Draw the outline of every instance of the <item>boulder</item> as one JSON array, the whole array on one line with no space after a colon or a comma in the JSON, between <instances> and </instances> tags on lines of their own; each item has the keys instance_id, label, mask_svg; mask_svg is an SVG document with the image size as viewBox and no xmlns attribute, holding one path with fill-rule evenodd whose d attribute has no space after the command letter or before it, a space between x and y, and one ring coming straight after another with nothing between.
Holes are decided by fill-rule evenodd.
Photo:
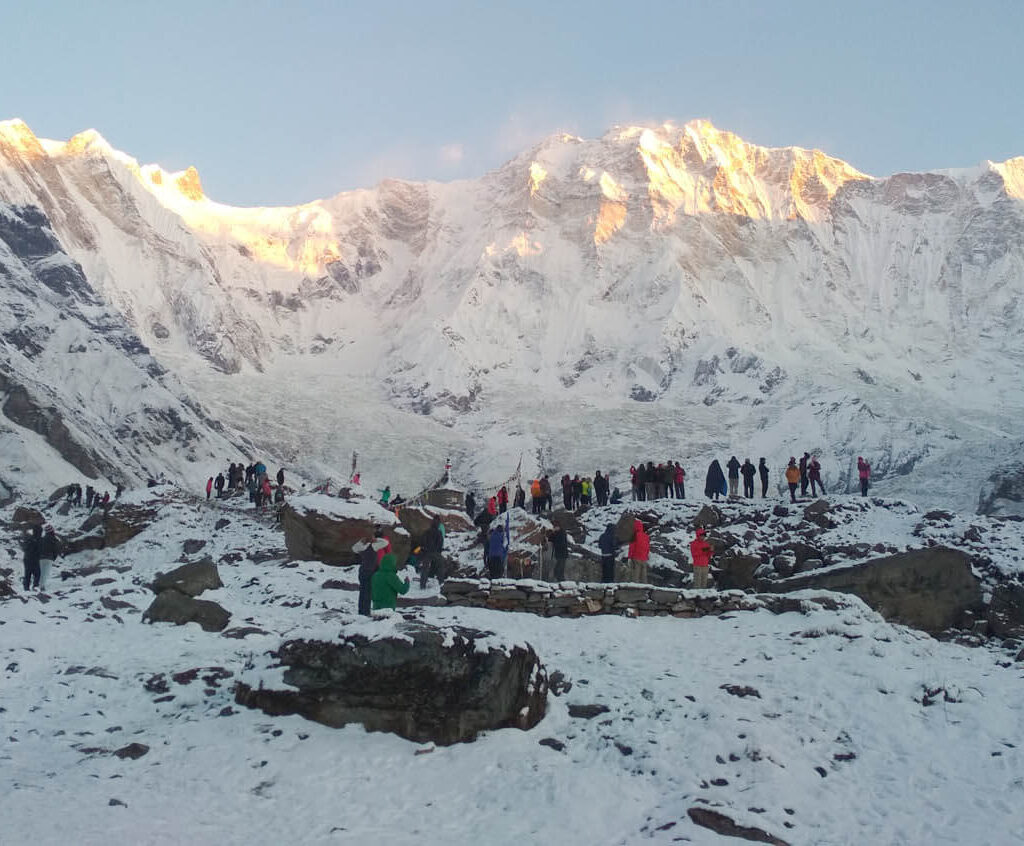
<instances>
[{"instance_id":1,"label":"boulder","mask_svg":"<svg viewBox=\"0 0 1024 846\"><path fill-rule=\"evenodd\" d=\"M555 526L563 528L570 537L577 543L583 543L586 537L586 530L573 513L563 509L558 509L550 514L549 518Z\"/></svg>"},{"instance_id":2,"label":"boulder","mask_svg":"<svg viewBox=\"0 0 1024 846\"><path fill-rule=\"evenodd\" d=\"M989 633L1002 638L1024 638L1024 585L1012 583L999 585L994 588L988 610Z\"/></svg>"},{"instance_id":3,"label":"boulder","mask_svg":"<svg viewBox=\"0 0 1024 846\"><path fill-rule=\"evenodd\" d=\"M410 536L412 545L417 545L430 526L435 516L439 517L447 535L453 533L473 531L473 524L465 512L437 509L431 509L415 506L408 506L400 509L397 515L400 523L406 530Z\"/></svg>"},{"instance_id":4,"label":"boulder","mask_svg":"<svg viewBox=\"0 0 1024 846\"><path fill-rule=\"evenodd\" d=\"M219 588L223 586L218 570L211 557L207 556L199 561L185 564L167 573L158 573L151 586L152 591L159 594L166 590L172 589L191 597L197 597L206 590Z\"/></svg>"},{"instance_id":5,"label":"boulder","mask_svg":"<svg viewBox=\"0 0 1024 846\"><path fill-rule=\"evenodd\" d=\"M531 729L546 713L547 675L532 647L527 644L504 648L484 642L485 633L460 627L437 628L420 623L402 623L395 634L373 639L360 635L345 636L341 641L287 640L274 655L286 669L282 680L293 689L273 690L240 684L236 688L236 702L274 715L295 714L334 727L360 722L368 731L390 731L410 740L445 745L474 740L480 731L509 727Z\"/></svg>"},{"instance_id":6,"label":"boulder","mask_svg":"<svg viewBox=\"0 0 1024 846\"><path fill-rule=\"evenodd\" d=\"M382 508L378 509L380 516L379 521L372 516L346 516L342 513L328 513L309 508L295 508L290 502L282 507L280 515L288 556L294 560L317 560L329 565L343 566L355 563L357 557L352 548L353 544L367 536L372 536L376 528L382 525L384 536L391 542L392 548L400 566L405 562L411 549L411 539L408 531L395 523L394 515Z\"/></svg>"},{"instance_id":7,"label":"boulder","mask_svg":"<svg viewBox=\"0 0 1024 846\"><path fill-rule=\"evenodd\" d=\"M12 520L14 523L23 526L30 526L42 524L46 522L42 513L33 508L20 506L15 508Z\"/></svg>"},{"instance_id":8,"label":"boulder","mask_svg":"<svg viewBox=\"0 0 1024 846\"><path fill-rule=\"evenodd\" d=\"M186 555L192 555L201 550L206 545L206 541L201 539L188 539L183 542L183 553Z\"/></svg>"},{"instance_id":9,"label":"boulder","mask_svg":"<svg viewBox=\"0 0 1024 846\"><path fill-rule=\"evenodd\" d=\"M824 500L817 500L804 508L803 515L804 520L815 524L823 528L830 528L835 525L828 515L831 510L830 504Z\"/></svg>"},{"instance_id":10,"label":"boulder","mask_svg":"<svg viewBox=\"0 0 1024 846\"><path fill-rule=\"evenodd\" d=\"M763 584L761 588L774 592L809 589L823 589L856 595L887 619L935 634L961 623L967 611L974 611L982 606L981 584L973 573L968 556L961 551L939 546L935 546L828 570Z\"/></svg>"},{"instance_id":11,"label":"boulder","mask_svg":"<svg viewBox=\"0 0 1024 846\"><path fill-rule=\"evenodd\" d=\"M634 538L634 521L639 518L634 514L628 511L623 513L617 522L615 532L618 543L623 544L628 544L632 542Z\"/></svg>"},{"instance_id":12,"label":"boulder","mask_svg":"<svg viewBox=\"0 0 1024 846\"><path fill-rule=\"evenodd\" d=\"M146 529L156 516L156 510L134 506L120 505L108 511L98 513L102 514L102 520L105 544L106 548L120 546Z\"/></svg>"},{"instance_id":13,"label":"boulder","mask_svg":"<svg viewBox=\"0 0 1024 846\"><path fill-rule=\"evenodd\" d=\"M706 529L720 526L723 521L723 515L718 509L708 505L704 505L695 516L693 520L693 525L694 529L702 527Z\"/></svg>"},{"instance_id":14,"label":"boulder","mask_svg":"<svg viewBox=\"0 0 1024 846\"><path fill-rule=\"evenodd\" d=\"M716 574L716 585L720 590L739 589L743 590L752 589L755 585L755 572L761 564L761 560L758 556L742 555L730 555L721 557L717 562L720 571Z\"/></svg>"},{"instance_id":15,"label":"boulder","mask_svg":"<svg viewBox=\"0 0 1024 846\"><path fill-rule=\"evenodd\" d=\"M150 606L143 614L143 621L156 622L168 622L180 625L192 622L198 623L206 632L222 631L228 624L231 614L214 601L196 599L171 588L158 594Z\"/></svg>"}]
</instances>

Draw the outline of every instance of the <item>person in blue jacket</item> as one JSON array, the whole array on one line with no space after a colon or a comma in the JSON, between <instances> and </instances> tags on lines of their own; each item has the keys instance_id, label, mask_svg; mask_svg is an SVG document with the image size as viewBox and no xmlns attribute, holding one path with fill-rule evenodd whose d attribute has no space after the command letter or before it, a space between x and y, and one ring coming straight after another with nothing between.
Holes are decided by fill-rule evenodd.
<instances>
[{"instance_id":1,"label":"person in blue jacket","mask_svg":"<svg viewBox=\"0 0 1024 846\"><path fill-rule=\"evenodd\" d=\"M508 547L508 536L504 528L496 524L490 531L487 543L487 562L490 579L496 579L501 578L503 574Z\"/></svg>"}]
</instances>

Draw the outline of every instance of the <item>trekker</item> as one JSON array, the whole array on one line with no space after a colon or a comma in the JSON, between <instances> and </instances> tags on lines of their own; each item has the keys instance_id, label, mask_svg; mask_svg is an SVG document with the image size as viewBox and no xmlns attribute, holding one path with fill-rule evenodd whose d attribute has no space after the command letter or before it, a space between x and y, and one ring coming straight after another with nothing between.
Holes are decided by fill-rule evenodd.
<instances>
[{"instance_id":1,"label":"trekker","mask_svg":"<svg viewBox=\"0 0 1024 846\"><path fill-rule=\"evenodd\" d=\"M560 582L565 580L565 566L568 555L568 536L563 526L556 525L554 530L548 533L547 538L551 543L553 548L554 566L554 576L553 581Z\"/></svg>"},{"instance_id":2,"label":"trekker","mask_svg":"<svg viewBox=\"0 0 1024 846\"><path fill-rule=\"evenodd\" d=\"M718 501L720 495L724 494L726 489L726 484L724 475L719 462L716 458L709 466L706 478L705 495L714 501Z\"/></svg>"},{"instance_id":3,"label":"trekker","mask_svg":"<svg viewBox=\"0 0 1024 846\"><path fill-rule=\"evenodd\" d=\"M565 473L561 479L561 485L563 497L563 505L566 510L572 510L572 483L569 475Z\"/></svg>"},{"instance_id":4,"label":"trekker","mask_svg":"<svg viewBox=\"0 0 1024 846\"><path fill-rule=\"evenodd\" d=\"M498 512L497 507L497 501L496 497L492 496L488 500L486 508L487 512L491 518L496 517Z\"/></svg>"},{"instance_id":5,"label":"trekker","mask_svg":"<svg viewBox=\"0 0 1024 846\"><path fill-rule=\"evenodd\" d=\"M543 510L544 500L544 496L541 484L541 480L538 478L531 481L531 501L533 514L539 514Z\"/></svg>"},{"instance_id":6,"label":"trekker","mask_svg":"<svg viewBox=\"0 0 1024 846\"><path fill-rule=\"evenodd\" d=\"M390 486L386 486L380 493L380 497L379 504L386 508L388 507L391 496Z\"/></svg>"},{"instance_id":7,"label":"trekker","mask_svg":"<svg viewBox=\"0 0 1024 846\"><path fill-rule=\"evenodd\" d=\"M708 578L710 559L714 550L705 538L705 531L704 527L697 527L694 539L690 544L690 549L693 566L693 587L699 589L704 589L708 587Z\"/></svg>"},{"instance_id":8,"label":"trekker","mask_svg":"<svg viewBox=\"0 0 1024 846\"><path fill-rule=\"evenodd\" d=\"M644 529L643 523L637 518L634 522L634 537L628 548L628 555L631 572L637 582L648 583L648 565L650 541L649 536Z\"/></svg>"},{"instance_id":9,"label":"trekker","mask_svg":"<svg viewBox=\"0 0 1024 846\"><path fill-rule=\"evenodd\" d=\"M471 492L466 495L465 504L466 512L471 520L476 516L476 502L474 494Z\"/></svg>"},{"instance_id":10,"label":"trekker","mask_svg":"<svg viewBox=\"0 0 1024 846\"><path fill-rule=\"evenodd\" d=\"M276 475L277 484L282 487L284 483L285 473L283 468L279 468Z\"/></svg>"},{"instance_id":11,"label":"trekker","mask_svg":"<svg viewBox=\"0 0 1024 846\"><path fill-rule=\"evenodd\" d=\"M225 485L225 479L222 473L218 473L218 474L214 483L214 487L217 493L217 498L222 498L223 492Z\"/></svg>"},{"instance_id":12,"label":"trekker","mask_svg":"<svg viewBox=\"0 0 1024 846\"><path fill-rule=\"evenodd\" d=\"M274 493L274 504L283 504L285 501L285 491L283 485L279 485L276 489Z\"/></svg>"},{"instance_id":13,"label":"trekker","mask_svg":"<svg viewBox=\"0 0 1024 846\"><path fill-rule=\"evenodd\" d=\"M499 490L497 494L497 501L499 513L505 513L508 508L508 494L507 487L503 485Z\"/></svg>"},{"instance_id":14,"label":"trekker","mask_svg":"<svg viewBox=\"0 0 1024 846\"><path fill-rule=\"evenodd\" d=\"M45 591L48 583L51 570L55 561L62 553L62 546L56 536L52 526L47 524L40 544L40 573L39 584L40 590Z\"/></svg>"},{"instance_id":15,"label":"trekker","mask_svg":"<svg viewBox=\"0 0 1024 846\"><path fill-rule=\"evenodd\" d=\"M581 504L582 490L582 482L578 474L573 477L571 484L571 509L575 510L579 508Z\"/></svg>"},{"instance_id":16,"label":"trekker","mask_svg":"<svg viewBox=\"0 0 1024 846\"><path fill-rule=\"evenodd\" d=\"M674 464L674 478L675 496L679 499L685 499L685 471L677 460Z\"/></svg>"},{"instance_id":17,"label":"trekker","mask_svg":"<svg viewBox=\"0 0 1024 846\"><path fill-rule=\"evenodd\" d=\"M543 498L543 504L549 512L552 510L553 501L551 484L548 475L542 477L540 484Z\"/></svg>"},{"instance_id":18,"label":"trekker","mask_svg":"<svg viewBox=\"0 0 1024 846\"><path fill-rule=\"evenodd\" d=\"M378 567L378 551L384 549L387 545L387 541L383 537L379 528L374 537L366 537L352 545L353 551L358 555L359 565L358 574L359 586L358 613L365 616L369 616L371 612L371 584L372 578Z\"/></svg>"},{"instance_id":19,"label":"trekker","mask_svg":"<svg viewBox=\"0 0 1024 846\"><path fill-rule=\"evenodd\" d=\"M763 499L767 496L769 477L769 470L765 458L761 457L759 460L758 470L760 477L762 491L761 495Z\"/></svg>"},{"instance_id":20,"label":"trekker","mask_svg":"<svg viewBox=\"0 0 1024 846\"><path fill-rule=\"evenodd\" d=\"M489 576L492 580L502 578L508 549L508 536L504 528L500 525L495 525L490 531L487 542L487 551L486 558Z\"/></svg>"},{"instance_id":21,"label":"trekker","mask_svg":"<svg viewBox=\"0 0 1024 846\"><path fill-rule=\"evenodd\" d=\"M519 483L517 483L517 488L513 500L513 507L525 510L525 491Z\"/></svg>"},{"instance_id":22,"label":"trekker","mask_svg":"<svg viewBox=\"0 0 1024 846\"><path fill-rule=\"evenodd\" d=\"M736 457L732 456L727 464L728 478L728 499L734 499L738 497L738 489L739 473L741 465Z\"/></svg>"},{"instance_id":23,"label":"trekker","mask_svg":"<svg viewBox=\"0 0 1024 846\"><path fill-rule=\"evenodd\" d=\"M593 488L593 484L588 477L584 477L581 481L581 487L580 502L581 506L589 506L592 504Z\"/></svg>"},{"instance_id":24,"label":"trekker","mask_svg":"<svg viewBox=\"0 0 1024 846\"><path fill-rule=\"evenodd\" d=\"M23 586L26 593L31 587L38 588L40 579L40 564L42 540L42 525L38 524L32 527L31 533L23 539L23 563L24 567Z\"/></svg>"},{"instance_id":25,"label":"trekker","mask_svg":"<svg viewBox=\"0 0 1024 846\"><path fill-rule=\"evenodd\" d=\"M445 569L442 554L444 542L444 537L441 527L441 522L439 516L434 516L431 525L422 539L421 548L422 554L420 576L420 588L425 589L430 576L436 573L439 585L443 584L445 577Z\"/></svg>"},{"instance_id":26,"label":"trekker","mask_svg":"<svg viewBox=\"0 0 1024 846\"><path fill-rule=\"evenodd\" d=\"M371 580L372 610L393 609L397 608L397 596L408 592L410 587L410 581L408 577L402 582L397 575L397 561L395 555L389 552L382 557L378 567Z\"/></svg>"},{"instance_id":27,"label":"trekker","mask_svg":"<svg viewBox=\"0 0 1024 846\"><path fill-rule=\"evenodd\" d=\"M805 497L807 493L808 483L809 485L808 470L809 453L805 452L801 458L798 466L800 477L801 497Z\"/></svg>"},{"instance_id":28,"label":"trekker","mask_svg":"<svg viewBox=\"0 0 1024 846\"><path fill-rule=\"evenodd\" d=\"M602 570L602 582L611 583L615 581L615 558L618 542L616 535L616 523L609 523L599 539L598 543L601 554Z\"/></svg>"},{"instance_id":29,"label":"trekker","mask_svg":"<svg viewBox=\"0 0 1024 846\"><path fill-rule=\"evenodd\" d=\"M261 504L265 506L271 503L272 497L272 490L269 478L264 477L261 491L262 493Z\"/></svg>"},{"instance_id":30,"label":"trekker","mask_svg":"<svg viewBox=\"0 0 1024 846\"><path fill-rule=\"evenodd\" d=\"M740 469L741 474L743 478L744 498L754 498L754 480L757 470L748 457L744 462Z\"/></svg>"},{"instance_id":31,"label":"trekker","mask_svg":"<svg viewBox=\"0 0 1024 846\"><path fill-rule=\"evenodd\" d=\"M822 494L825 493L821 478L821 467L816 457L812 457L808 467L808 477L810 484L812 496L817 496L816 488L820 488Z\"/></svg>"},{"instance_id":32,"label":"trekker","mask_svg":"<svg viewBox=\"0 0 1024 846\"><path fill-rule=\"evenodd\" d=\"M607 505L608 499L608 480L598 469L595 473L593 484L594 486L594 492L598 506L603 506Z\"/></svg>"},{"instance_id":33,"label":"trekker","mask_svg":"<svg viewBox=\"0 0 1024 846\"><path fill-rule=\"evenodd\" d=\"M206 486L206 499L210 501L214 481L214 477L209 477Z\"/></svg>"},{"instance_id":34,"label":"trekker","mask_svg":"<svg viewBox=\"0 0 1024 846\"><path fill-rule=\"evenodd\" d=\"M785 472L785 476L789 489L792 503L796 503L796 489L801 477L800 471L797 465L795 457L791 457Z\"/></svg>"},{"instance_id":35,"label":"trekker","mask_svg":"<svg viewBox=\"0 0 1024 846\"><path fill-rule=\"evenodd\" d=\"M860 483L861 495L866 497L868 492L871 469L870 464L860 456L857 460L858 474Z\"/></svg>"}]
</instances>

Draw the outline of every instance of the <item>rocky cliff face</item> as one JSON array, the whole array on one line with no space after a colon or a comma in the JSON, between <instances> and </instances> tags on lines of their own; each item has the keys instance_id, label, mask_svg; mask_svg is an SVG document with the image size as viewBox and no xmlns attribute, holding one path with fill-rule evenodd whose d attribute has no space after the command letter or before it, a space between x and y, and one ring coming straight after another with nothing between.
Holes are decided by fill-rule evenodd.
<instances>
[{"instance_id":1,"label":"rocky cliff face","mask_svg":"<svg viewBox=\"0 0 1024 846\"><path fill-rule=\"evenodd\" d=\"M83 478L98 485L129 484L160 473L187 477L191 465L218 455L233 455L238 451L194 401L187 398L172 376L157 362L123 318L104 304L77 264L66 255L39 207L0 205L0 452L3 456L3 487L13 490L57 485Z\"/></svg>"},{"instance_id":2,"label":"rocky cliff face","mask_svg":"<svg viewBox=\"0 0 1024 846\"><path fill-rule=\"evenodd\" d=\"M568 465L626 467L648 451L704 460L721 451L768 455L774 468L805 448L822 454L831 487L850 490L857 454L867 454L891 491L971 507L1019 416L1024 235L1024 158L958 171L871 177L818 151L761 148L700 120L682 127L616 128L598 140L556 135L477 181L440 185L391 181L294 208L236 209L214 203L202 193L198 173L168 174L118 153L92 131L65 143L39 141L20 123L0 124L0 197L40 207L99 295L198 397L285 453L331 466L359 447L371 466L403 465L402 485L414 486L437 473L439 454L425 470L423 449L453 454L461 474L489 484L503 479L523 453L526 473ZM358 402L321 421L322 396L354 395ZM303 432L267 418L286 407L304 419ZM485 462L476 447L483 434L499 433ZM414 433L420 446L411 453L403 446Z\"/></svg>"}]
</instances>

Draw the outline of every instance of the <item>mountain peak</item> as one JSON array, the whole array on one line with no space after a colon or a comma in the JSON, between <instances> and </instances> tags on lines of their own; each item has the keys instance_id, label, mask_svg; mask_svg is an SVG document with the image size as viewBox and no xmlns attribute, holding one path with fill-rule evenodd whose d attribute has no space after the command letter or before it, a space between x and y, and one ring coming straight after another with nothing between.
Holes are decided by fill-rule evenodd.
<instances>
[{"instance_id":1,"label":"mountain peak","mask_svg":"<svg viewBox=\"0 0 1024 846\"><path fill-rule=\"evenodd\" d=\"M113 148L96 129L87 129L73 136L65 145L65 152L73 154L95 151L105 153L114 152Z\"/></svg>"}]
</instances>

